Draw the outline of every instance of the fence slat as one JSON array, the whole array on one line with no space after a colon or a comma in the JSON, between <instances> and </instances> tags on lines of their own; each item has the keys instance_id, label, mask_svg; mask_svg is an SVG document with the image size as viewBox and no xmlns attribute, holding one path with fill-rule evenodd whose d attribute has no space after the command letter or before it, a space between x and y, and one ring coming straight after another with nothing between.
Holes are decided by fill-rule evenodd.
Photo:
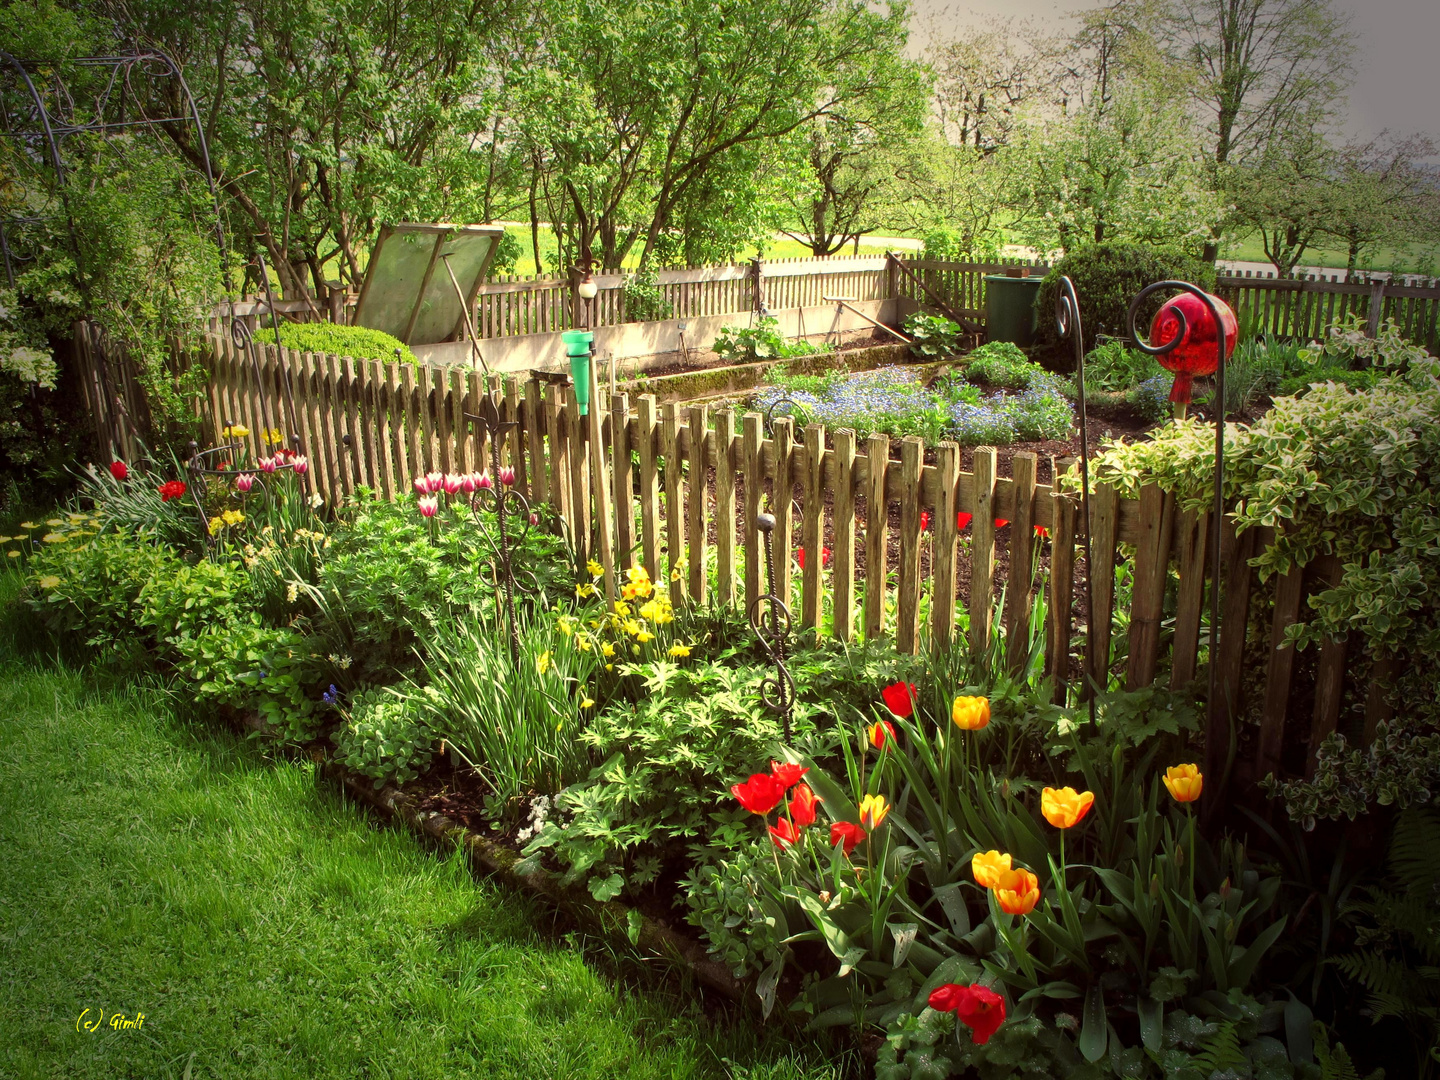
<instances>
[{"instance_id":1,"label":"fence slat","mask_svg":"<svg viewBox=\"0 0 1440 1080\"><path fill-rule=\"evenodd\" d=\"M510 428L508 436L510 463L516 472L516 487L528 500L530 496L530 471L525 452L526 441L523 423L524 419L518 374L504 377L505 411L505 420L514 425ZM463 467L468 469L469 453L466 457L467 464Z\"/></svg>"},{"instance_id":2,"label":"fence slat","mask_svg":"<svg viewBox=\"0 0 1440 1080\"><path fill-rule=\"evenodd\" d=\"M1110 643L1114 594L1114 575L1118 518L1118 495L1113 485L1097 484L1091 500L1094 535L1091 540L1091 556L1094 566L1086 568L1091 590L1093 626L1087 626L1087 666L1093 689L1103 692L1107 689L1110 660Z\"/></svg>"},{"instance_id":3,"label":"fence slat","mask_svg":"<svg viewBox=\"0 0 1440 1080\"><path fill-rule=\"evenodd\" d=\"M619 598L615 577L614 523L611 475L602 430L605 410L598 389L598 365L592 363L589 367L589 382L590 404L588 412L588 429L589 451L588 457L590 494L593 498L593 533L604 575L605 594L613 601Z\"/></svg>"},{"instance_id":4,"label":"fence slat","mask_svg":"<svg viewBox=\"0 0 1440 1080\"><path fill-rule=\"evenodd\" d=\"M1158 659L1160 630L1170 549L1166 517L1173 518L1175 501L1173 495L1167 495L1155 484L1141 487L1139 507L1141 533L1136 545L1126 682L1127 691L1146 686L1153 680Z\"/></svg>"},{"instance_id":5,"label":"fence slat","mask_svg":"<svg viewBox=\"0 0 1440 1080\"><path fill-rule=\"evenodd\" d=\"M992 617L995 556L994 498L995 494L996 450L990 447L976 448L973 459L974 504L971 526L972 558L969 605L971 644L972 651L978 658L983 655L989 644Z\"/></svg>"},{"instance_id":6,"label":"fence slat","mask_svg":"<svg viewBox=\"0 0 1440 1080\"><path fill-rule=\"evenodd\" d=\"M1179 520L1175 547L1179 574L1170 688L1178 690L1195 677L1201 624L1203 612L1208 540L1210 533L1209 514L1192 510L1184 511Z\"/></svg>"},{"instance_id":7,"label":"fence slat","mask_svg":"<svg viewBox=\"0 0 1440 1080\"><path fill-rule=\"evenodd\" d=\"M957 526L960 447L952 441L942 441L936 447L936 470L938 482L932 520L933 538L932 562L934 582L931 603L931 634L934 645L948 648L954 636L956 603L958 530Z\"/></svg>"},{"instance_id":8,"label":"fence slat","mask_svg":"<svg viewBox=\"0 0 1440 1080\"><path fill-rule=\"evenodd\" d=\"M562 414L561 387L551 382L546 388L546 422L549 439L552 484L551 495L552 506L570 529L574 530L574 519L571 503L570 462L567 442L561 420Z\"/></svg>"},{"instance_id":9,"label":"fence slat","mask_svg":"<svg viewBox=\"0 0 1440 1080\"><path fill-rule=\"evenodd\" d=\"M580 417L576 390L573 384L565 386L564 405L561 415L562 442L566 448L570 493L571 525L578 558L584 562L593 556L592 540L588 448L585 438L584 418ZM598 403L592 398L592 407L598 407Z\"/></svg>"},{"instance_id":10,"label":"fence slat","mask_svg":"<svg viewBox=\"0 0 1440 1080\"><path fill-rule=\"evenodd\" d=\"M1261 529L1252 528L1237 536L1234 525L1227 515L1221 546L1224 584L1219 652L1217 717L1237 717L1242 707L1244 650L1253 572L1250 564Z\"/></svg>"},{"instance_id":11,"label":"fence slat","mask_svg":"<svg viewBox=\"0 0 1440 1080\"><path fill-rule=\"evenodd\" d=\"M870 434L866 443L867 475L866 493L864 627L867 641L879 637L884 631L884 618L888 573L887 561L888 513L886 482L888 469L889 437L882 434Z\"/></svg>"},{"instance_id":12,"label":"fence slat","mask_svg":"<svg viewBox=\"0 0 1440 1080\"><path fill-rule=\"evenodd\" d=\"M618 393L611 399L611 472L614 482L615 547L614 561L617 571L622 572L635 564L635 490L635 480L630 441L630 418L628 394Z\"/></svg>"},{"instance_id":13,"label":"fence slat","mask_svg":"<svg viewBox=\"0 0 1440 1080\"><path fill-rule=\"evenodd\" d=\"M689 436L688 535L690 546L688 557L688 583L690 600L700 606L706 602L708 589L708 540L707 521L708 499L708 470L705 454L705 444L709 423L708 408L703 405L689 407Z\"/></svg>"},{"instance_id":14,"label":"fence slat","mask_svg":"<svg viewBox=\"0 0 1440 1080\"><path fill-rule=\"evenodd\" d=\"M1052 516L1050 595L1046 671L1054 680L1054 702L1065 702L1069 671L1069 658L1073 606L1076 502L1059 492L1058 477L1069 468L1069 462L1061 462L1058 472L1052 469L1053 484L1050 497Z\"/></svg>"},{"instance_id":15,"label":"fence slat","mask_svg":"<svg viewBox=\"0 0 1440 1080\"><path fill-rule=\"evenodd\" d=\"M744 506L742 523L744 580L744 612L749 613L765 590L762 579L760 534L756 522L760 510L764 487L761 462L763 416L754 412L747 412L742 420L743 446Z\"/></svg>"},{"instance_id":16,"label":"fence slat","mask_svg":"<svg viewBox=\"0 0 1440 1080\"><path fill-rule=\"evenodd\" d=\"M339 433L335 422L334 393L333 379L324 354L306 354L314 376L315 396L321 431L321 437L324 450L326 486L325 497L332 506L338 504L343 499L343 487L341 479L342 462L340 456Z\"/></svg>"},{"instance_id":17,"label":"fence slat","mask_svg":"<svg viewBox=\"0 0 1440 1080\"><path fill-rule=\"evenodd\" d=\"M653 581L661 581L658 557L659 523L659 496L655 441L657 433L655 423L656 401L654 394L642 394L636 399L637 429L635 440L639 455L641 538L642 563Z\"/></svg>"},{"instance_id":18,"label":"fence slat","mask_svg":"<svg viewBox=\"0 0 1440 1080\"><path fill-rule=\"evenodd\" d=\"M1258 750L1258 776L1279 769L1295 659L1295 647L1284 643L1284 630L1297 621L1303 594L1304 568L1295 567L1278 578L1273 615L1264 704L1261 719Z\"/></svg>"},{"instance_id":19,"label":"fence slat","mask_svg":"<svg viewBox=\"0 0 1440 1080\"><path fill-rule=\"evenodd\" d=\"M1027 659L1029 648L1031 590L1033 586L1033 555L1035 544L1034 521L1034 498L1038 458L1033 452L1018 452L1012 458L1014 505L1009 548L1009 568L1006 606L1007 666L1011 671L1021 671Z\"/></svg>"},{"instance_id":20,"label":"fence slat","mask_svg":"<svg viewBox=\"0 0 1440 1080\"><path fill-rule=\"evenodd\" d=\"M775 555L773 590L792 611L792 558L794 529L793 422L789 417L777 417L772 424L775 463L771 503L776 520L773 544Z\"/></svg>"},{"instance_id":21,"label":"fence slat","mask_svg":"<svg viewBox=\"0 0 1440 1080\"><path fill-rule=\"evenodd\" d=\"M803 554L801 573L801 628L819 628L822 614L822 573L824 558L823 530L824 474L824 428L820 425L806 425L804 437L804 491L802 507L802 533L800 550Z\"/></svg>"},{"instance_id":22,"label":"fence slat","mask_svg":"<svg viewBox=\"0 0 1440 1080\"><path fill-rule=\"evenodd\" d=\"M525 425L529 446L530 469L529 474L530 489L529 498L532 504L537 506L550 500L551 485L547 473L545 446L544 410L541 398L540 382L532 377L525 384ZM475 404L472 400L472 411Z\"/></svg>"},{"instance_id":23,"label":"fence slat","mask_svg":"<svg viewBox=\"0 0 1440 1080\"><path fill-rule=\"evenodd\" d=\"M716 414L714 434L716 449L716 486L715 509L717 580L716 587L716 601L725 604L733 603L735 596L736 492L736 461L735 414L728 406Z\"/></svg>"},{"instance_id":24,"label":"fence slat","mask_svg":"<svg viewBox=\"0 0 1440 1080\"><path fill-rule=\"evenodd\" d=\"M855 508L854 475L856 436L853 430L844 427L833 434L833 458L835 465L835 487L833 503L833 600L832 633L841 642L852 640L854 629L855 551Z\"/></svg>"},{"instance_id":25,"label":"fence slat","mask_svg":"<svg viewBox=\"0 0 1440 1080\"><path fill-rule=\"evenodd\" d=\"M901 440L900 484L903 492L901 505L896 647L901 653L916 654L919 650L919 611L922 582L920 562L920 497L924 447L923 439L917 436L908 436Z\"/></svg>"},{"instance_id":26,"label":"fence slat","mask_svg":"<svg viewBox=\"0 0 1440 1080\"><path fill-rule=\"evenodd\" d=\"M681 566L686 559L686 514L683 499L682 469L679 448L680 416L676 402L666 402L662 408L662 423L661 427L668 571L672 603L681 603L687 599L687 580Z\"/></svg>"}]
</instances>

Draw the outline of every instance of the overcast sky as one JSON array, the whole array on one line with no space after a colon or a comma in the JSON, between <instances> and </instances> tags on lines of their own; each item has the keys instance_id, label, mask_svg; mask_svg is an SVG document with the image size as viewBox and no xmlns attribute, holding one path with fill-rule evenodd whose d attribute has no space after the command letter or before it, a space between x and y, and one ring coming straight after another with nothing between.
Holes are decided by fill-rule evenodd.
<instances>
[{"instance_id":1,"label":"overcast sky","mask_svg":"<svg viewBox=\"0 0 1440 1080\"><path fill-rule=\"evenodd\" d=\"M1440 137L1440 0L1331 0L1338 11L1350 14L1357 38L1356 79L1350 93L1348 134L1370 136L1387 127L1402 133L1422 132ZM916 45L923 45L927 24L933 15L941 26L960 27L997 16L1060 22L1071 12L1090 5L1078 0L913 0L916 18Z\"/></svg>"}]
</instances>

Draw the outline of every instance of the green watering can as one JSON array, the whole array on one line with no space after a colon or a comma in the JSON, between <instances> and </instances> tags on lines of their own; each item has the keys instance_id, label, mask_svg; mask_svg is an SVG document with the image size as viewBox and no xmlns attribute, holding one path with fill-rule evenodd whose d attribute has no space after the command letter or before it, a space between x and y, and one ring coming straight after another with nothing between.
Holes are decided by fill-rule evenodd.
<instances>
[{"instance_id":1,"label":"green watering can","mask_svg":"<svg viewBox=\"0 0 1440 1080\"><path fill-rule=\"evenodd\" d=\"M588 415L590 388L590 368L594 333L590 331L572 331L562 332L562 340L567 350L580 416Z\"/></svg>"}]
</instances>

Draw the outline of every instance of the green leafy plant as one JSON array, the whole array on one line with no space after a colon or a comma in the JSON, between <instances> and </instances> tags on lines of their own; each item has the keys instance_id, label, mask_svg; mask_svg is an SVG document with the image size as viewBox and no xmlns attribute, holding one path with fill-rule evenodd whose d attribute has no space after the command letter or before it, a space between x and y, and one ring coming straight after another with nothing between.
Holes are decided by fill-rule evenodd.
<instances>
[{"instance_id":1,"label":"green leafy plant","mask_svg":"<svg viewBox=\"0 0 1440 1080\"><path fill-rule=\"evenodd\" d=\"M911 350L916 356L931 359L936 359L958 355L964 346L965 333L957 323L943 316L927 315L921 312L916 312L907 318L905 324L906 333L912 338Z\"/></svg>"},{"instance_id":2,"label":"green leafy plant","mask_svg":"<svg viewBox=\"0 0 1440 1080\"><path fill-rule=\"evenodd\" d=\"M362 691L355 696L348 709L342 709L343 723L331 735L338 759L350 770L373 779L376 789L388 781L403 784L423 772L429 765L434 755L437 738L426 719L425 711L414 698L393 689ZM335 698L337 690L332 686L327 693Z\"/></svg>"},{"instance_id":3,"label":"green leafy plant","mask_svg":"<svg viewBox=\"0 0 1440 1080\"><path fill-rule=\"evenodd\" d=\"M327 322L281 322L278 329L279 344L295 351L329 354L361 360L377 360L385 363L398 362L418 366L418 360L408 346L388 333L366 327ZM256 340L261 343L274 343L277 331L263 324L256 332Z\"/></svg>"},{"instance_id":4,"label":"green leafy plant","mask_svg":"<svg viewBox=\"0 0 1440 1080\"><path fill-rule=\"evenodd\" d=\"M1123 340L1111 338L1102 342L1085 356L1086 391L1124 391L1155 377L1168 377L1155 357L1126 345Z\"/></svg>"},{"instance_id":5,"label":"green leafy plant","mask_svg":"<svg viewBox=\"0 0 1440 1080\"><path fill-rule=\"evenodd\" d=\"M1029 389L1053 378L1043 367L1030 361L1019 347L1009 342L988 342L967 354L964 375L966 380L1014 390Z\"/></svg>"},{"instance_id":6,"label":"green leafy plant","mask_svg":"<svg viewBox=\"0 0 1440 1080\"><path fill-rule=\"evenodd\" d=\"M770 316L761 316L753 327L724 326L712 345L713 352L730 363L749 363L764 360L806 356L828 351L829 345L814 345L802 339L786 340L778 329L778 320Z\"/></svg>"},{"instance_id":7,"label":"green leafy plant","mask_svg":"<svg viewBox=\"0 0 1440 1080\"><path fill-rule=\"evenodd\" d=\"M653 267L640 269L626 276L623 288L623 301L626 318L631 321L653 321L670 319L673 314L673 305L667 300L658 280L658 271Z\"/></svg>"}]
</instances>

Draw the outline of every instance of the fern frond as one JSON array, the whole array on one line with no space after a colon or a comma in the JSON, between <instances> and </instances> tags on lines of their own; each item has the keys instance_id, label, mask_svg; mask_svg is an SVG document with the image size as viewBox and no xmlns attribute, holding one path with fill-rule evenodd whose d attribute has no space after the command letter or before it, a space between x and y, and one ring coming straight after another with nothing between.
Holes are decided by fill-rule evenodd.
<instances>
[{"instance_id":1,"label":"fern frond","mask_svg":"<svg viewBox=\"0 0 1440 1080\"><path fill-rule=\"evenodd\" d=\"M1433 807L1413 807L1401 813L1396 820L1390 851L1390 866L1395 875L1406 888L1430 893L1436 881L1440 881L1440 811Z\"/></svg>"},{"instance_id":2,"label":"fern frond","mask_svg":"<svg viewBox=\"0 0 1440 1080\"><path fill-rule=\"evenodd\" d=\"M1247 1059L1241 1049L1234 1022L1227 1021L1207 1040L1193 1060L1193 1065L1199 1068L1202 1074L1207 1076L1217 1071L1247 1065Z\"/></svg>"}]
</instances>

